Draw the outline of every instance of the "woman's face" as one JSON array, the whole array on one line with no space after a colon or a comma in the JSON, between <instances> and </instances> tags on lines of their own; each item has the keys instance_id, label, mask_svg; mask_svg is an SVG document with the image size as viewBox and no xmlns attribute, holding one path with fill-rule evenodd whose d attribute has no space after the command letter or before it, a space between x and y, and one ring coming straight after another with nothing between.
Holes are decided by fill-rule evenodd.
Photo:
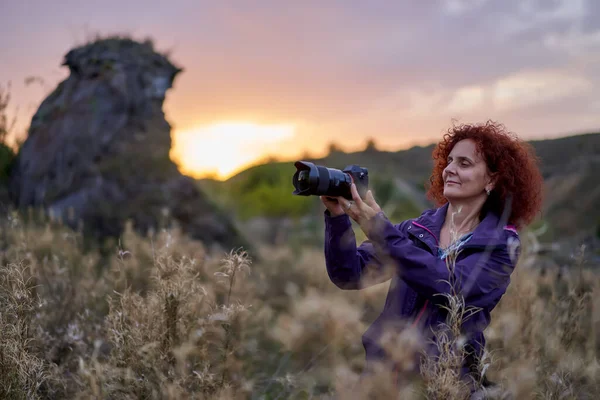
<instances>
[{"instance_id":1,"label":"woman's face","mask_svg":"<svg viewBox=\"0 0 600 400\"><path fill-rule=\"evenodd\" d=\"M454 200L467 200L483 196L487 196L486 192L486 188L493 189L488 172L487 165L478 152L474 141L470 139L466 139L458 142L453 148L448 156L447 165L443 171L442 176L444 183L444 189L443 194L449 201Z\"/></svg>"}]
</instances>

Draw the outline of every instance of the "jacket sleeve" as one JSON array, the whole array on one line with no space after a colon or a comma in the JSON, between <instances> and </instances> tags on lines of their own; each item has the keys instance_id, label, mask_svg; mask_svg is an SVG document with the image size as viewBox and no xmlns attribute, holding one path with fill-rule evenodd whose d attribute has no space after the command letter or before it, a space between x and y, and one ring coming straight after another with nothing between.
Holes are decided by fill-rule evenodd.
<instances>
[{"instance_id":1,"label":"jacket sleeve","mask_svg":"<svg viewBox=\"0 0 600 400\"><path fill-rule=\"evenodd\" d=\"M324 248L326 267L330 280L341 289L354 290L365 288L385 281L391 278L393 272L391 268L387 268L376 256L372 242L367 240L357 247L356 239L349 216L345 215L332 217L326 209L325 214L325 237Z\"/></svg>"},{"instance_id":2,"label":"jacket sleeve","mask_svg":"<svg viewBox=\"0 0 600 400\"><path fill-rule=\"evenodd\" d=\"M379 258L390 257L396 264L401 278L416 291L428 297L432 302L439 303L445 302L445 297L439 294L452 293L462 294L467 305L477 307L488 307L494 305L504 294L510 282L510 277L518 259L519 243L514 234L513 253L508 243L494 246L488 251L472 253L455 263L452 275L445 261L433 255L427 250L417 246L405 235L388 221L383 215L377 215L377 225L380 229L370 231L369 239L375 244Z\"/></svg>"}]
</instances>

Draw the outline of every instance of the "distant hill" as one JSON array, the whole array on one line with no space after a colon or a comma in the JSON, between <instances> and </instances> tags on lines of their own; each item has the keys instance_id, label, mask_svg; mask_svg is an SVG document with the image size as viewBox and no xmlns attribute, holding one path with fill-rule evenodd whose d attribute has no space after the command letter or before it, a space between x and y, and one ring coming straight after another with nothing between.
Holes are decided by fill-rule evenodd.
<instances>
[{"instance_id":1,"label":"distant hill","mask_svg":"<svg viewBox=\"0 0 600 400\"><path fill-rule=\"evenodd\" d=\"M536 225L546 224L546 230L542 238L546 240L577 239L596 234L600 228L600 132L554 139L531 141L540 161L541 169L545 182L546 196L542 218ZM431 154L434 144L423 147L415 147L397 152L381 151L371 147L363 151L348 153L336 151L323 158L307 160L324 166L341 169L350 164L357 164L368 168L378 202L386 203L388 209L393 207L393 203L402 201L402 211L395 207L395 219L408 218L433 205L425 199L424 184L429 178L432 166ZM292 196L292 176L295 170L292 162L272 162L247 169L223 182L206 179L199 181L199 185L222 204L245 218L257 217L261 212L275 216L310 214L319 205L314 196L309 199ZM256 206L263 201L263 207ZM245 195L252 200L244 200Z\"/></svg>"}]
</instances>

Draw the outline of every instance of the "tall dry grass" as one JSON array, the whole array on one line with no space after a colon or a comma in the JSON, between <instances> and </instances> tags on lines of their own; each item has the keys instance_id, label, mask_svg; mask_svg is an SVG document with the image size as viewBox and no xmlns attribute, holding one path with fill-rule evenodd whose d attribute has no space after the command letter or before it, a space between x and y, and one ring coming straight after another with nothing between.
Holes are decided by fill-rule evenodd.
<instances>
[{"instance_id":1,"label":"tall dry grass","mask_svg":"<svg viewBox=\"0 0 600 400\"><path fill-rule=\"evenodd\" d=\"M256 257L241 250L216 253L180 234L178 230L162 231L151 237L139 237L129 228L110 253L88 250L80 234L49 222L28 223L13 214L2 222L0 286L0 398L205 399L411 398L464 398L469 396L455 372L461 355L460 320L469 312L459 295L449 298L450 316L447 335L440 341L448 350L442 363L431 364L423 376L408 373L414 368L414 355L423 344L417 333L410 329L389 338L389 348L404 371L397 386L387 370L356 384L365 362L360 336L380 313L389 284L383 284L360 291L341 291L328 280L321 249L307 248L300 252L285 248L260 248L260 263L252 263ZM600 389L598 363L598 334L600 278L581 254L564 275L551 270L541 274L525 240L522 259L486 333L487 351L481 366L487 377L499 385L487 398L549 398L558 399L595 398Z\"/></svg>"}]
</instances>

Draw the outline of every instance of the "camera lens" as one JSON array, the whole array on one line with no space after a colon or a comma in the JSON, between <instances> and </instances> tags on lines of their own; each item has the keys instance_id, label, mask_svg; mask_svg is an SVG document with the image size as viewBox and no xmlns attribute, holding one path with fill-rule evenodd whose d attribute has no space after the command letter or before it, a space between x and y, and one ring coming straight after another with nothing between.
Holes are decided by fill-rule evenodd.
<instances>
[{"instance_id":1,"label":"camera lens","mask_svg":"<svg viewBox=\"0 0 600 400\"><path fill-rule=\"evenodd\" d=\"M324 195L334 197L339 196L343 196L347 198L351 198L350 190L350 186L352 182L350 175L340 170L317 165L307 162L298 161L294 164L297 170L293 178L293 183L296 189L292 194L305 196L314 195Z\"/></svg>"},{"instance_id":2,"label":"camera lens","mask_svg":"<svg viewBox=\"0 0 600 400\"><path fill-rule=\"evenodd\" d=\"M309 175L309 171L304 170L300 172L299 175L298 181L300 182L304 181L308 181Z\"/></svg>"},{"instance_id":3,"label":"camera lens","mask_svg":"<svg viewBox=\"0 0 600 400\"><path fill-rule=\"evenodd\" d=\"M293 164L297 169L292 180L295 189L292 194L301 196L320 195L331 197L336 197L340 196L352 200L351 187L352 182L356 183L359 195L364 198L368 185L368 170L357 165L349 165L343 170L329 168L304 161L297 161Z\"/></svg>"},{"instance_id":4,"label":"camera lens","mask_svg":"<svg viewBox=\"0 0 600 400\"><path fill-rule=\"evenodd\" d=\"M309 181L310 171L306 170L303 170L299 172L297 182L299 190L304 190L309 189Z\"/></svg>"}]
</instances>

